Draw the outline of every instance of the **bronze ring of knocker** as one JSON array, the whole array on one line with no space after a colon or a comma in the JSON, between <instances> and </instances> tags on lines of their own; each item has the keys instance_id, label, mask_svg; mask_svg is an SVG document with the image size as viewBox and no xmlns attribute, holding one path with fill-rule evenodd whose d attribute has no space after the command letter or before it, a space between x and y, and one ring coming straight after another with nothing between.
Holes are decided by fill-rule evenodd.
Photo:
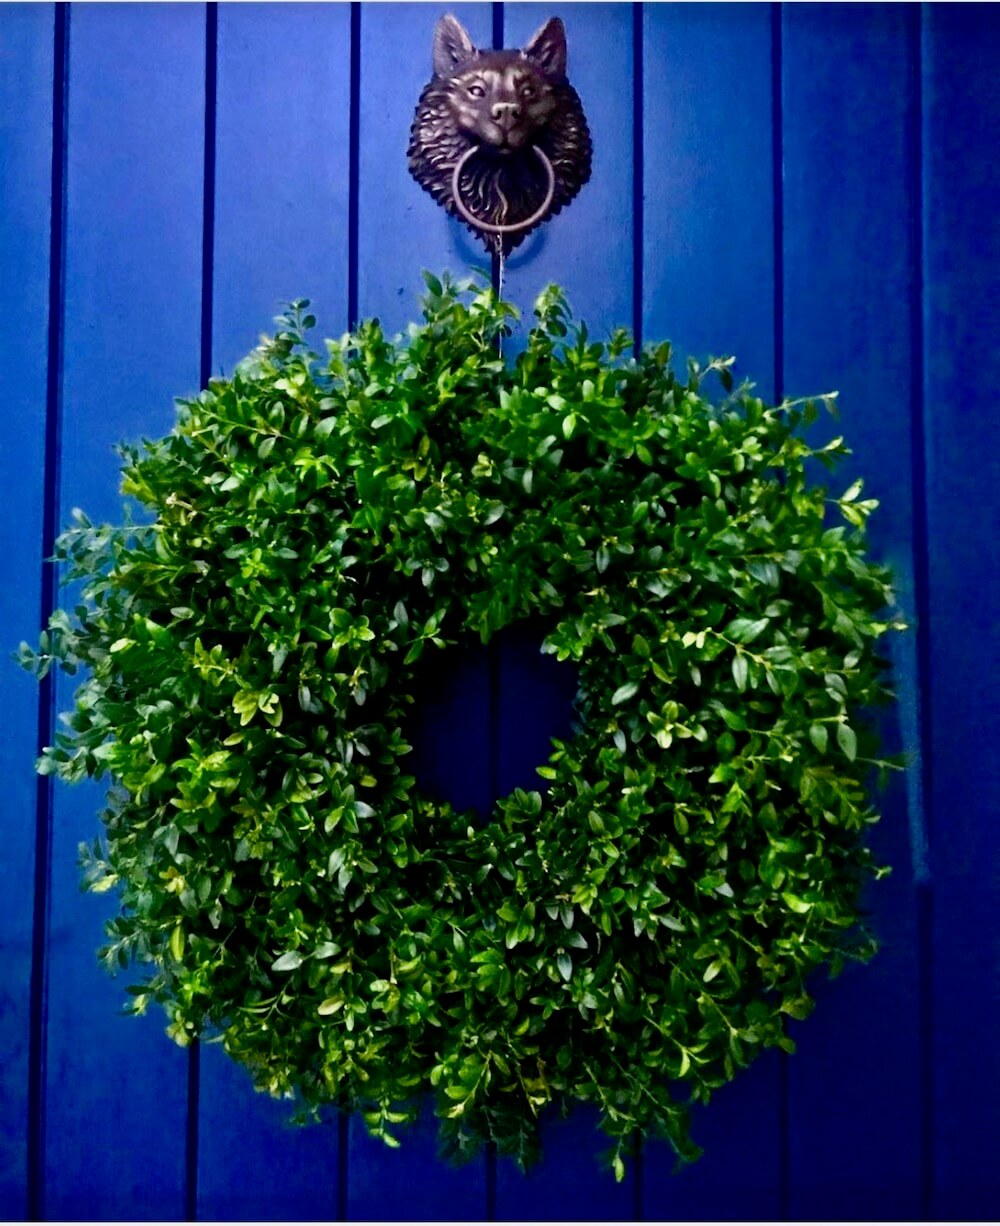
<instances>
[{"instance_id":1,"label":"bronze ring of knocker","mask_svg":"<svg viewBox=\"0 0 1000 1226\"><path fill-rule=\"evenodd\" d=\"M477 218L462 200L460 192L460 175L465 165L476 153L480 152L481 146L477 144L470 147L455 164L451 181L452 195L457 209L462 217L471 225L485 232L499 235L516 233L534 226L546 216L554 196L556 183L555 174L551 161L542 149L535 144L531 147L542 164L547 174L548 184L546 194L542 203L528 218L519 222L503 225L493 224Z\"/></svg>"}]
</instances>

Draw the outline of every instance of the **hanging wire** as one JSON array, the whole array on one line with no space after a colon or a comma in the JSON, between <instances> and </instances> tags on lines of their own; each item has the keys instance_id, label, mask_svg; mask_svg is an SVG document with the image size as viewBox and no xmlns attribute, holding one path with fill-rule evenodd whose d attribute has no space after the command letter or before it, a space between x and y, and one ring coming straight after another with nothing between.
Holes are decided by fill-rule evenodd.
<instances>
[{"instance_id":1,"label":"hanging wire","mask_svg":"<svg viewBox=\"0 0 1000 1226\"><path fill-rule=\"evenodd\" d=\"M498 299L502 301L503 297L505 264L505 256L502 240L494 261L495 281L495 289ZM503 357L503 336L502 331L497 336L497 346L498 356Z\"/></svg>"}]
</instances>

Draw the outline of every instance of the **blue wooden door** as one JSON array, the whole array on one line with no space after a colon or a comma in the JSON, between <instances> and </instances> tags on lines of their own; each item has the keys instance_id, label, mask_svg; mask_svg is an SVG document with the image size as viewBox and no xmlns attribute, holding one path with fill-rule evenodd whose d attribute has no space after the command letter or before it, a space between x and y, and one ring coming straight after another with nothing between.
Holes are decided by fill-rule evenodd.
<instances>
[{"instance_id":1,"label":"blue wooden door","mask_svg":"<svg viewBox=\"0 0 1000 1226\"><path fill-rule=\"evenodd\" d=\"M6 659L0 664L3 978L0 988L0 1210L7 1218L534 1219L988 1218L1000 1212L996 801L996 416L1000 170L1000 12L991 6L505 4L451 5L480 46L521 44L554 12L568 28L571 79L585 103L595 143L594 178L571 207L521 247L505 268L505 294L526 310L543 284L558 280L593 332L624 324L646 340L672 338L680 355L731 352L768 397L838 389L855 466L881 504L872 547L893 566L912 632L894 645L899 704L884 733L912 762L886 795L874 842L895 873L871 892L872 922L884 948L872 966L815 986L819 1004L790 1058L771 1051L694 1120L705 1158L679 1175L660 1143L639 1154L621 1185L596 1163L603 1144L586 1112L544 1127L544 1162L527 1176L489 1154L459 1171L439 1163L429 1120L389 1152L349 1119L301 1131L212 1045L182 1053L163 1036L160 1018L121 1018L121 990L93 958L114 901L77 892L76 845L97 834L95 788L53 789L31 767L72 693L63 680L38 687ZM173 396L188 393L250 349L283 300L309 295L329 336L374 313L393 331L414 317L421 269L487 267L482 251L409 179L404 158L413 105L429 73L434 4L0 5L0 404L0 644L32 639L59 596L45 558L75 505L102 519L116 515L115 442L169 430ZM424 710L419 769L422 785L479 810L532 775L566 722L572 677L539 656L530 628L460 660Z\"/></svg>"}]
</instances>

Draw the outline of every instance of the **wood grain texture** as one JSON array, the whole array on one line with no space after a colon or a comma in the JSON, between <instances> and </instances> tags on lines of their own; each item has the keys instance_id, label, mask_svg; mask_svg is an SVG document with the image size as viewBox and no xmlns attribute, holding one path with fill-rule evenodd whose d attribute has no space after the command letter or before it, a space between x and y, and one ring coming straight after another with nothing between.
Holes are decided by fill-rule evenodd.
<instances>
[{"instance_id":1,"label":"wood grain texture","mask_svg":"<svg viewBox=\"0 0 1000 1226\"><path fill-rule=\"evenodd\" d=\"M116 441L164 433L173 423L172 397L197 388L199 351L205 12L201 6L120 6L74 7L70 27L63 425L59 520L66 523L74 506L83 506L95 521L118 517ZM76 846L98 834L99 786L56 789L53 837L48 1009L46 1212L52 1218L177 1218L184 1212L185 1056L165 1039L160 1014L136 1021L121 1016L123 985L108 978L93 956L114 901L79 894ZM57 690L60 710L70 704L72 687L62 682Z\"/></svg>"},{"instance_id":2,"label":"wood grain texture","mask_svg":"<svg viewBox=\"0 0 1000 1226\"><path fill-rule=\"evenodd\" d=\"M0 742L0 776L5 780L0 815L5 834L4 856L0 859L0 895L4 900L4 922L0 934L0 961L4 968L0 998L0 1216L17 1220L28 1213L29 1037L38 788L32 765L37 748L39 688L10 658L9 651L21 640L36 641L42 605L41 567L45 502L48 352L49 256L52 172L54 13L52 5L24 6L0 5L0 165L3 177L3 224L0 228L0 295L5 319L16 325L0 329L0 398L6 410L0 458L0 624L7 649L0 664L0 708L5 714L5 730Z\"/></svg>"}]
</instances>

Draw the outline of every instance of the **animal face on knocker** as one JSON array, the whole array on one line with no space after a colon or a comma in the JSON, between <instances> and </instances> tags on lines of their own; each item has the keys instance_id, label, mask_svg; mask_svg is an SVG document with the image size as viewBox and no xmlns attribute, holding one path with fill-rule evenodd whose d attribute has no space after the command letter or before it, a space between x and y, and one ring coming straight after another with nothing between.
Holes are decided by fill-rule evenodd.
<instances>
[{"instance_id":1,"label":"animal face on knocker","mask_svg":"<svg viewBox=\"0 0 1000 1226\"><path fill-rule=\"evenodd\" d=\"M521 50L479 51L454 16L444 16L436 26L433 49L434 76L421 95L411 131L409 163L412 175L447 211L465 221L492 252L511 251L535 228L571 201L591 175L591 139L579 97L566 78L567 52L564 28L559 18L550 19Z\"/></svg>"},{"instance_id":2,"label":"animal face on knocker","mask_svg":"<svg viewBox=\"0 0 1000 1226\"><path fill-rule=\"evenodd\" d=\"M469 70L448 78L447 99L455 123L482 144L494 148L499 154L507 154L532 143L555 109L554 86L529 55L516 56L504 52L487 57L482 56L473 61Z\"/></svg>"}]
</instances>

